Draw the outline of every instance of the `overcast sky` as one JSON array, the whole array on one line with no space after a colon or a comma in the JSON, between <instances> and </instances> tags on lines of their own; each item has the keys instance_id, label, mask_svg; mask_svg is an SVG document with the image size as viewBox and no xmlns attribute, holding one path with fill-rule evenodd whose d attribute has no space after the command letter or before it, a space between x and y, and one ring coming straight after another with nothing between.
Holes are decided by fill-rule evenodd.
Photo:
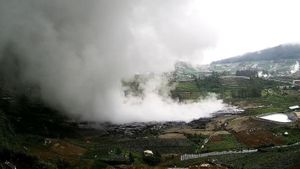
<instances>
[{"instance_id":1,"label":"overcast sky","mask_svg":"<svg viewBox=\"0 0 300 169\"><path fill-rule=\"evenodd\" d=\"M190 9L194 15L198 15L216 34L217 40L215 46L210 48L204 52L204 56L200 62L206 63L223 58L234 56L253 51L286 43L300 43L300 24L299 20L300 14L300 1L294 0L253 0L249 1L237 0L228 0L224 1L218 0L210 0L208 1L194 1Z\"/></svg>"}]
</instances>

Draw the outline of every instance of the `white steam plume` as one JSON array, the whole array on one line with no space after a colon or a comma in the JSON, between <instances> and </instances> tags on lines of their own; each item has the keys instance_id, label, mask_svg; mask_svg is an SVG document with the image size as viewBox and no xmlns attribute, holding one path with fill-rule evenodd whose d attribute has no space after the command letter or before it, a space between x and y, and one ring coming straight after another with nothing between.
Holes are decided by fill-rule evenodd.
<instances>
[{"instance_id":1,"label":"white steam plume","mask_svg":"<svg viewBox=\"0 0 300 169\"><path fill-rule=\"evenodd\" d=\"M40 86L43 98L47 103L68 113L89 120L120 122L159 120L188 120L202 116L206 116L210 113L222 107L222 103L214 98L209 98L200 103L180 104L169 99L162 98L150 90L146 95L142 103L133 105L133 100L126 100L122 92L121 79L130 77L137 72L160 72L172 70L175 60L200 57L203 50L214 45L216 38L204 21L198 16L194 16L193 9L189 7L192 1L170 0L93 0L86 1L77 0L0 0L0 63L6 63L5 60L12 60L13 65L1 64L1 69L7 72L17 72L18 81L34 84Z\"/></svg>"},{"instance_id":2,"label":"white steam plume","mask_svg":"<svg viewBox=\"0 0 300 169\"><path fill-rule=\"evenodd\" d=\"M300 62L296 61L295 65L292 66L290 71L291 73L292 74L293 74L299 71L299 63Z\"/></svg>"},{"instance_id":3,"label":"white steam plume","mask_svg":"<svg viewBox=\"0 0 300 169\"><path fill-rule=\"evenodd\" d=\"M167 80L162 77L155 76L154 78L150 78L142 87L144 90L144 95L141 99L141 97L128 96L125 100L124 104L122 104L120 108L125 115L122 120L117 117L113 121L123 122L144 121L155 121L160 120L167 121L189 121L203 117L207 117L211 115L211 113L225 108L224 103L223 105L222 100L218 100L215 94L211 94L204 98L199 98L198 102L183 102L175 101L168 97L168 93L161 93L162 88L168 86L164 83L167 83ZM165 88L162 92L166 92L171 90Z\"/></svg>"}]
</instances>

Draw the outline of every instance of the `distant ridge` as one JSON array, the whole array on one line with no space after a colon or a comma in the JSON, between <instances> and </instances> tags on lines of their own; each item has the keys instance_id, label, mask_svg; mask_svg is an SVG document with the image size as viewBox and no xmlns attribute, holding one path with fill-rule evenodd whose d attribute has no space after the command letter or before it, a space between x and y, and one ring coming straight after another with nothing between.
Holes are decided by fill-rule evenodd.
<instances>
[{"instance_id":1,"label":"distant ridge","mask_svg":"<svg viewBox=\"0 0 300 169\"><path fill-rule=\"evenodd\" d=\"M242 62L255 61L272 60L291 59L300 59L300 44L287 44L283 45L280 45L275 47L269 48L259 51L255 52L247 53L243 55L238 56L213 62L211 63L214 64L218 64L233 63Z\"/></svg>"}]
</instances>

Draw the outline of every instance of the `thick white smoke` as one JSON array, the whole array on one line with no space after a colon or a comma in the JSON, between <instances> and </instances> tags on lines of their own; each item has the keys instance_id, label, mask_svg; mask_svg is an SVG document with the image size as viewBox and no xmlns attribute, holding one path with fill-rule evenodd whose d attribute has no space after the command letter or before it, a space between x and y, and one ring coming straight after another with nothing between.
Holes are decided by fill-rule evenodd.
<instances>
[{"instance_id":1,"label":"thick white smoke","mask_svg":"<svg viewBox=\"0 0 300 169\"><path fill-rule=\"evenodd\" d=\"M32 83L40 86L43 98L47 103L68 113L89 120L109 121L116 122L164 120L189 120L206 115L223 107L222 102L212 97L206 99L200 103L180 104L168 98L163 98L151 90L151 85L143 101L137 104L135 98L129 99L124 96L121 85L121 79L128 78L136 73L153 72L157 73L171 70L176 60L200 57L203 50L215 44L215 37L201 17L193 15L193 8L189 7L192 1L170 0L91 0L87 1L77 0L29 0L25 1L17 0L0 0L0 61L13 57L18 67L1 65L7 69L18 70L18 81Z\"/></svg>"}]
</instances>

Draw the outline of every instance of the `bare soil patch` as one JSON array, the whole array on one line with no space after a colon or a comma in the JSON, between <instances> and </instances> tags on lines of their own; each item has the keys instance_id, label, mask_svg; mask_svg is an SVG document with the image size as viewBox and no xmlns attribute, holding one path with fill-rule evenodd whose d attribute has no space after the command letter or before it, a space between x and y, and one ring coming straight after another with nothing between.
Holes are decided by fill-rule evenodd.
<instances>
[{"instance_id":1,"label":"bare soil patch","mask_svg":"<svg viewBox=\"0 0 300 169\"><path fill-rule=\"evenodd\" d=\"M178 129L180 128L173 128L168 130L167 130L163 133L178 133L183 134L200 135L207 135L207 136L211 135L215 134L213 135L229 134L230 134L229 132L224 130L216 131L206 130L200 129L184 128Z\"/></svg>"},{"instance_id":2,"label":"bare soil patch","mask_svg":"<svg viewBox=\"0 0 300 169\"><path fill-rule=\"evenodd\" d=\"M180 133L167 133L159 135L159 138L162 139L186 139L186 135L185 137L184 134Z\"/></svg>"},{"instance_id":3,"label":"bare soil patch","mask_svg":"<svg viewBox=\"0 0 300 169\"><path fill-rule=\"evenodd\" d=\"M267 129L275 127L279 125L280 124L277 124L263 120L260 120L254 117L241 117L239 118L234 119L230 121L229 120L227 127L226 125L226 130L232 130L235 132L239 132L247 130L250 130L255 129L253 130L262 129Z\"/></svg>"},{"instance_id":4,"label":"bare soil patch","mask_svg":"<svg viewBox=\"0 0 300 169\"><path fill-rule=\"evenodd\" d=\"M52 139L51 141L52 141L50 145L48 147L42 148L32 148L32 154L33 154L39 157L39 158L47 161L48 160L55 159L58 157L67 161L71 163L72 164L76 164L82 155L88 151L86 149L76 145L69 143L65 141L61 140Z\"/></svg>"},{"instance_id":5,"label":"bare soil patch","mask_svg":"<svg viewBox=\"0 0 300 169\"><path fill-rule=\"evenodd\" d=\"M239 142L243 143L248 146L253 148L257 148L261 146L274 145L281 145L284 143L282 139L280 137L276 136L271 132L266 130L243 130L245 131L240 131L236 133L234 133L235 137L237 138Z\"/></svg>"},{"instance_id":6,"label":"bare soil patch","mask_svg":"<svg viewBox=\"0 0 300 169\"><path fill-rule=\"evenodd\" d=\"M224 140L222 136L223 135L215 135L210 138L210 142L217 143L215 142L220 142Z\"/></svg>"}]
</instances>

